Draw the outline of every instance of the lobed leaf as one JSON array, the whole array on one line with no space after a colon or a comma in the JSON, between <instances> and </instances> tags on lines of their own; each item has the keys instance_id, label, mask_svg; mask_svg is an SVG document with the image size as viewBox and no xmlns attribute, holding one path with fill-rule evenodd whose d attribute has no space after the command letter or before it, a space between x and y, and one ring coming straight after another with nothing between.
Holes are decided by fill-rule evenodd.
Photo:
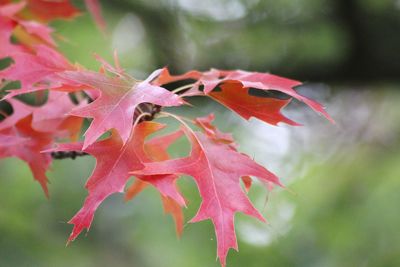
<instances>
[{"instance_id":1,"label":"lobed leaf","mask_svg":"<svg viewBox=\"0 0 400 267\"><path fill-rule=\"evenodd\" d=\"M145 167L132 173L136 175L155 175L184 174L192 176L196 182L202 199L202 202L199 210L191 222L196 222L209 219L213 222L216 231L218 256L222 265L225 266L227 253L230 248L237 249L237 244L234 226L234 213L241 212L264 221L263 217L253 206L240 186L240 181L241 177L251 175L257 177L265 183L274 183L281 186L278 178L266 169L256 163L247 156L236 151L231 145L220 142L201 133L197 132L196 133L186 129L185 131L192 144L192 150L190 156L184 158L148 163L143 163Z\"/></svg>"}]
</instances>

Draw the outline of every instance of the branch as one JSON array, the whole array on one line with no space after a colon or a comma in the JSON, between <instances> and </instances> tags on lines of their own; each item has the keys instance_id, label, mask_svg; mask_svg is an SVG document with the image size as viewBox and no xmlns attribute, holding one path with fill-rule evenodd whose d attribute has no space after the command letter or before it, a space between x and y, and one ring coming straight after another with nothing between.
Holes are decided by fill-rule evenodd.
<instances>
[{"instance_id":1,"label":"branch","mask_svg":"<svg viewBox=\"0 0 400 267\"><path fill-rule=\"evenodd\" d=\"M139 123L145 121L152 121L157 113L160 113L162 109L161 106L150 104L145 103L139 105L137 110L140 110L139 114L135 112L135 117L137 118L142 114L146 113L151 115L142 116L139 120ZM51 152L51 157L54 159L65 159L69 158L74 159L77 157L85 156L89 155L88 153L81 151L60 151L56 152Z\"/></svg>"},{"instance_id":2,"label":"branch","mask_svg":"<svg viewBox=\"0 0 400 267\"><path fill-rule=\"evenodd\" d=\"M61 151L57 152L51 152L51 155L53 159L64 159L68 158L75 159L77 157L89 155L89 154L85 152L69 151Z\"/></svg>"}]
</instances>

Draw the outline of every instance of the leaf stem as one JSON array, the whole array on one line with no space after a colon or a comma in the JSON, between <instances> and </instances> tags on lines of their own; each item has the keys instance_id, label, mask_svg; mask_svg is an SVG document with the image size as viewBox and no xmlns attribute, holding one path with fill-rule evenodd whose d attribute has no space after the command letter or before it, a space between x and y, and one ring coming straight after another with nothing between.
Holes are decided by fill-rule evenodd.
<instances>
[{"instance_id":1,"label":"leaf stem","mask_svg":"<svg viewBox=\"0 0 400 267\"><path fill-rule=\"evenodd\" d=\"M192 123L193 123L193 120L189 118L183 117L185 116L179 116L168 112L164 112L162 111L158 114L163 115L169 117L171 117L177 120L178 121L192 132L194 131L192 129L185 121Z\"/></svg>"},{"instance_id":2,"label":"leaf stem","mask_svg":"<svg viewBox=\"0 0 400 267\"><path fill-rule=\"evenodd\" d=\"M9 80L4 80L6 81L2 81L0 84L0 90L2 90L13 81Z\"/></svg>"},{"instance_id":3,"label":"leaf stem","mask_svg":"<svg viewBox=\"0 0 400 267\"><path fill-rule=\"evenodd\" d=\"M5 118L7 118L9 116L5 111L1 110L0 111L0 115L1 115Z\"/></svg>"},{"instance_id":4,"label":"leaf stem","mask_svg":"<svg viewBox=\"0 0 400 267\"><path fill-rule=\"evenodd\" d=\"M133 128L135 128L135 126L139 123L141 119L147 116L148 117L152 117L152 114L147 112L143 112L145 113L141 113L136 119L133 125Z\"/></svg>"},{"instance_id":5,"label":"leaf stem","mask_svg":"<svg viewBox=\"0 0 400 267\"><path fill-rule=\"evenodd\" d=\"M189 89L195 85L195 83L190 83L192 84L188 84L177 88L172 91L172 93L176 94L182 91Z\"/></svg>"}]
</instances>

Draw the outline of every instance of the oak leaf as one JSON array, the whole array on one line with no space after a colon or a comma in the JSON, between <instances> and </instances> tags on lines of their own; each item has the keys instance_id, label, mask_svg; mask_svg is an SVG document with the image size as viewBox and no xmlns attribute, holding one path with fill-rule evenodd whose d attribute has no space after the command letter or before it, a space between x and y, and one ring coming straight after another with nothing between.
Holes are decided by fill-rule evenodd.
<instances>
[{"instance_id":1,"label":"oak leaf","mask_svg":"<svg viewBox=\"0 0 400 267\"><path fill-rule=\"evenodd\" d=\"M256 163L247 156L236 151L228 144L217 142L203 134L198 132L193 132L186 128L185 133L191 141L192 149L190 156L183 158L151 163L144 163L145 168L132 173L136 175L155 175L178 174L186 174L192 176L196 182L202 198L202 202L199 210L191 222L196 222L208 219L212 220L216 231L218 256L222 265L225 266L227 253L230 248L238 249L234 227L234 213L241 212L264 221L263 217L253 206L240 186L240 178L247 175L255 176L265 183L273 182L278 185L281 185L277 177L266 169Z\"/></svg>"},{"instance_id":2,"label":"oak leaf","mask_svg":"<svg viewBox=\"0 0 400 267\"><path fill-rule=\"evenodd\" d=\"M207 135L207 137L212 139L216 142L221 142L230 146L233 150L237 151L238 146L235 142L232 135L228 133L224 133L222 132L215 126L211 123L214 121L215 117L213 113L203 117L199 117L193 120L193 123L201 129L203 133ZM250 176L243 176L241 178L247 192L249 191L252 184L252 180ZM267 183L269 188L270 186L271 188L271 183Z\"/></svg>"},{"instance_id":3,"label":"oak leaf","mask_svg":"<svg viewBox=\"0 0 400 267\"><path fill-rule=\"evenodd\" d=\"M0 5L0 59L3 58L8 57L15 53L24 51L23 47L19 45L15 44L11 42L11 37L13 32L15 28L18 24L12 17L17 13L25 6L23 2L14 4L14 3L4 5Z\"/></svg>"},{"instance_id":4,"label":"oak leaf","mask_svg":"<svg viewBox=\"0 0 400 267\"><path fill-rule=\"evenodd\" d=\"M175 221L177 234L181 236L183 229L184 216L181 207L186 205L185 201L178 189L176 183L176 181L179 177L173 174L167 175L138 176L134 183L129 187L126 193L125 199L128 200L133 198L142 191L149 185L153 185L160 193L165 212L171 214ZM144 147L138 147L136 151L144 163L145 162L160 161L170 159L169 155L167 151L168 147L173 144L176 140L182 136L183 132L180 130L164 136L156 137L144 143Z\"/></svg>"},{"instance_id":5,"label":"oak leaf","mask_svg":"<svg viewBox=\"0 0 400 267\"><path fill-rule=\"evenodd\" d=\"M75 17L80 14L80 11L71 4L69 0L26 0L27 4L26 9L26 13L20 15L23 16L21 17L34 19L43 22L48 22L57 19L71 19Z\"/></svg>"},{"instance_id":6,"label":"oak leaf","mask_svg":"<svg viewBox=\"0 0 400 267\"><path fill-rule=\"evenodd\" d=\"M124 143L117 131L111 131L111 136L106 139L97 142L87 148L85 152L90 154L96 158L96 165L92 174L89 178L85 186L89 193L82 207L74 217L68 222L74 225L72 232L67 242L73 241L84 229L89 230L93 220L94 214L100 204L110 195L116 193L122 193L128 180L131 175L130 172L143 168L143 160L138 152L144 146L145 138L149 135L163 128L161 124L149 122L142 122L137 125L129 139ZM73 143L69 144L60 144L55 148L47 151L83 151L83 143Z\"/></svg>"},{"instance_id":7,"label":"oak leaf","mask_svg":"<svg viewBox=\"0 0 400 267\"><path fill-rule=\"evenodd\" d=\"M49 196L47 185L48 180L46 176L46 172L48 169L51 162L51 156L40 152L44 150L49 149L52 143L53 139L52 133L46 132L39 132L32 128L32 115L29 115L17 121L14 126L0 129L0 135L2 136L3 142L0 142L0 158L12 157L16 157L26 162L28 165L34 177L41 185L47 197ZM8 138L9 142L10 143L4 142L5 138Z\"/></svg>"},{"instance_id":8,"label":"oak leaf","mask_svg":"<svg viewBox=\"0 0 400 267\"><path fill-rule=\"evenodd\" d=\"M14 63L5 70L0 71L0 76L8 80L20 81L21 85L21 89L11 91L6 95L5 99L8 99L14 96L22 94L29 93L50 88L53 84L57 85L61 82L57 79L56 73L68 70L74 70L75 68L64 56L55 50L45 45L37 45L35 54L27 53L15 53L12 58Z\"/></svg>"},{"instance_id":9,"label":"oak leaf","mask_svg":"<svg viewBox=\"0 0 400 267\"><path fill-rule=\"evenodd\" d=\"M95 101L84 107L76 109L69 114L73 115L93 119L89 127L85 133L85 138L83 148L84 150L98 139L102 134L111 129L116 129L121 137L124 144L129 137L132 130L134 117L137 106L142 103L149 103L161 106L178 106L184 104L184 101L177 95L163 88L150 83L162 70L156 70L145 80L140 82L134 81L121 77L110 77L96 72L88 71L67 71L58 75L62 78L91 87L98 90L101 94Z\"/></svg>"},{"instance_id":10,"label":"oak leaf","mask_svg":"<svg viewBox=\"0 0 400 267\"><path fill-rule=\"evenodd\" d=\"M81 118L69 116L66 114L75 107L66 93L54 92L50 92L48 101L44 105L37 107L30 106L14 98L8 100L13 109L13 113L0 122L0 158L13 157L17 157L24 161L29 165L34 177L41 185L47 197L48 196L47 181L48 180L45 174L48 169L51 162L51 158L50 154L41 152L50 148L56 138L70 137L73 141L78 137L83 120Z\"/></svg>"},{"instance_id":11,"label":"oak leaf","mask_svg":"<svg viewBox=\"0 0 400 267\"><path fill-rule=\"evenodd\" d=\"M106 32L106 23L102 15L101 5L100 4L98 0L85 0L85 3L86 7L90 13L96 24L99 29L104 33Z\"/></svg>"},{"instance_id":12,"label":"oak leaf","mask_svg":"<svg viewBox=\"0 0 400 267\"><path fill-rule=\"evenodd\" d=\"M274 98L264 98L250 95L247 91L251 88L267 91L275 90L285 94L302 102L303 102L315 111L326 117L329 121L334 122L330 115L326 112L321 104L298 93L294 88L302 84L301 82L266 73L254 72L249 72L241 70L226 71L222 70L214 69L204 72L194 71L190 71L184 74L175 76L170 74L165 68L156 81L159 84L165 84L182 80L192 79L196 81L192 89L186 94L187 96L196 95L206 95L210 97L234 111L247 120L253 116L261 120L274 125L280 122L284 122L293 125L298 125L297 123L287 118L280 113L280 109L284 108L288 104L290 100L285 100ZM251 108L251 102L255 105ZM221 91L216 90L218 87Z\"/></svg>"}]
</instances>

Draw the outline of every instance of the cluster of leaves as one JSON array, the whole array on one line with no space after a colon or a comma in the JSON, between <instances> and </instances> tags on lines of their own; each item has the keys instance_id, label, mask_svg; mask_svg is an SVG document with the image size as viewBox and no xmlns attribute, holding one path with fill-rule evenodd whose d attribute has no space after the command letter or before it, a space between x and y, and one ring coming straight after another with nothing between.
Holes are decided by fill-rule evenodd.
<instances>
[{"instance_id":1,"label":"cluster of leaves","mask_svg":"<svg viewBox=\"0 0 400 267\"><path fill-rule=\"evenodd\" d=\"M225 266L227 254L230 248L238 249L234 227L234 214L239 211L264 221L261 214L253 207L246 194L251 185L252 177L256 177L270 189L275 185L281 186L278 177L240 152L232 136L217 129L212 123L214 115L189 119L162 111L163 107L182 106L193 96L207 97L220 103L247 120L253 117L270 124L286 123L292 125L299 125L283 115L280 111L294 98L303 102L316 111L331 120L320 104L299 94L293 89L299 82L270 74L241 71L225 71L214 69L204 72L192 71L176 76L170 74L167 68L155 70L144 82L133 78L121 68L116 57L114 66L96 56L101 65L100 71L89 70L78 64L71 64L57 49L48 22L54 19L71 19L80 12L67 1L29 0L15 3L7 0L0 0L0 58L12 58L12 63L0 72L3 89L12 81L20 82L20 88L8 91L3 100L13 108L11 113L2 112L3 119L0 123L0 158L17 157L28 164L34 176L48 196L46 173L54 157L89 154L96 158L97 164L86 184L88 195L82 207L70 221L74 226L68 241L74 240L84 229L89 230L97 207L111 194L125 192L126 199L130 199L149 185L154 186L160 193L165 210L174 217L178 234L182 232L184 220L182 210L187 205L175 182L182 175L189 175L195 180L203 202L191 223L209 219L214 223L217 240L218 254L221 264ZM185 137L191 144L191 154L183 158L171 159L166 149L178 139ZM163 129L166 125L153 121L161 116L169 116L179 121L181 127L174 132L148 139L150 135ZM19 95L30 93L39 98L44 92L48 92L47 102L39 106L31 106L17 99ZM87 5L100 28L106 28L97 1L87 0ZM287 98L262 97L248 93L250 88L263 92L273 90L283 93ZM91 121L82 142L78 142L84 120ZM192 81L171 91L164 87L178 81ZM136 178L130 187L126 188L127 183L132 176ZM242 179L245 191L241 186Z\"/></svg>"}]
</instances>

